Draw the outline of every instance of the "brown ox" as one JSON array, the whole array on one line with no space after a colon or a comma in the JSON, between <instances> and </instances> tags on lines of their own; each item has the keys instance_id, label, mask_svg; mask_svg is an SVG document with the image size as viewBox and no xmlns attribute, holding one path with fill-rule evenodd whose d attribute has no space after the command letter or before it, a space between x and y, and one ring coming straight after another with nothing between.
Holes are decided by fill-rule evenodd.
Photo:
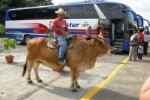
<instances>
[{"instance_id":1,"label":"brown ox","mask_svg":"<svg viewBox=\"0 0 150 100\"><path fill-rule=\"evenodd\" d=\"M82 71L89 69L93 67L94 67L96 60L98 56L102 56L106 54L109 50L110 48L108 44L106 43L105 38L104 38L97 36L94 37L89 34L86 34L91 37L89 38L91 39L87 40L81 36L79 35L74 36L74 46L70 49L67 50L66 55L66 67L67 65L70 69L71 73L71 83L70 87L73 92L77 91L76 90L76 88L80 88L77 79L79 76L79 72ZM38 68L39 64L42 64L48 66L53 69L54 69L58 66L60 66L58 63L58 49L56 48L51 49L47 47L47 45L48 39L46 38L38 37L40 38L35 38L31 40L27 43L27 53L26 64L24 65L23 76L25 75L26 70L27 68L28 73L27 77L28 83L32 83L32 81L30 75L33 66L35 74L35 77L38 82L42 82L42 81L39 77L38 72Z\"/></svg>"}]
</instances>

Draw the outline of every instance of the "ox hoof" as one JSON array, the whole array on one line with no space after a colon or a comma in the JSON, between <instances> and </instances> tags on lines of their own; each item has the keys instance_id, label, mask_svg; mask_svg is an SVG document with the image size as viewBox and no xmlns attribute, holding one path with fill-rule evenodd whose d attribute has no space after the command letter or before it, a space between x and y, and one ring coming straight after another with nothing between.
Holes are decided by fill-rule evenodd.
<instances>
[{"instance_id":1,"label":"ox hoof","mask_svg":"<svg viewBox=\"0 0 150 100\"><path fill-rule=\"evenodd\" d=\"M75 87L77 88L82 88L79 86L79 85Z\"/></svg>"},{"instance_id":2,"label":"ox hoof","mask_svg":"<svg viewBox=\"0 0 150 100\"><path fill-rule=\"evenodd\" d=\"M73 92L77 92L77 89L74 88L70 90Z\"/></svg>"},{"instance_id":3,"label":"ox hoof","mask_svg":"<svg viewBox=\"0 0 150 100\"><path fill-rule=\"evenodd\" d=\"M28 80L28 84L32 84L34 83L30 80Z\"/></svg>"},{"instance_id":4,"label":"ox hoof","mask_svg":"<svg viewBox=\"0 0 150 100\"><path fill-rule=\"evenodd\" d=\"M39 80L36 81L42 83L43 82L40 78Z\"/></svg>"}]
</instances>

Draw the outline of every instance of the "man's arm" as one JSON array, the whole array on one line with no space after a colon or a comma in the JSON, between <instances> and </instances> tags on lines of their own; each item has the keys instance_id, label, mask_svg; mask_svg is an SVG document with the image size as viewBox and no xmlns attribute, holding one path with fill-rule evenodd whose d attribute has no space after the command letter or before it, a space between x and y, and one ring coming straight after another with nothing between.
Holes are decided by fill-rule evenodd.
<instances>
[{"instance_id":1,"label":"man's arm","mask_svg":"<svg viewBox=\"0 0 150 100\"><path fill-rule=\"evenodd\" d=\"M65 30L61 28L58 28L54 26L52 26L48 29L55 31L62 31L60 32L65 33Z\"/></svg>"}]
</instances>

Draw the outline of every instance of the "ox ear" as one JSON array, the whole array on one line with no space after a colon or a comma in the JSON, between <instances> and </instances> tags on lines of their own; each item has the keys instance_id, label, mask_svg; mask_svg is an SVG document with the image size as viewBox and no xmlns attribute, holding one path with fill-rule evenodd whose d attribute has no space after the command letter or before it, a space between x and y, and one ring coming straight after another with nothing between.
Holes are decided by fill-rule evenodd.
<instances>
[{"instance_id":1,"label":"ox ear","mask_svg":"<svg viewBox=\"0 0 150 100\"><path fill-rule=\"evenodd\" d=\"M100 45L104 45L105 44L104 40L100 39L99 38L99 43Z\"/></svg>"}]
</instances>

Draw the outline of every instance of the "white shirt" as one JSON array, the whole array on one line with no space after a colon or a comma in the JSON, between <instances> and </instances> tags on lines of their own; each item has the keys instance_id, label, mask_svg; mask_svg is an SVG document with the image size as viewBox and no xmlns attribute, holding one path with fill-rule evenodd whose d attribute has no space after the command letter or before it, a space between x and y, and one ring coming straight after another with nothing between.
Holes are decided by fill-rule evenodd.
<instances>
[{"instance_id":1,"label":"white shirt","mask_svg":"<svg viewBox=\"0 0 150 100\"><path fill-rule=\"evenodd\" d=\"M130 37L130 41L132 41L136 38L138 38L138 34L136 33L134 34Z\"/></svg>"},{"instance_id":2,"label":"white shirt","mask_svg":"<svg viewBox=\"0 0 150 100\"><path fill-rule=\"evenodd\" d=\"M144 34L144 40L145 42L149 42L150 38L150 35L148 35Z\"/></svg>"}]
</instances>

